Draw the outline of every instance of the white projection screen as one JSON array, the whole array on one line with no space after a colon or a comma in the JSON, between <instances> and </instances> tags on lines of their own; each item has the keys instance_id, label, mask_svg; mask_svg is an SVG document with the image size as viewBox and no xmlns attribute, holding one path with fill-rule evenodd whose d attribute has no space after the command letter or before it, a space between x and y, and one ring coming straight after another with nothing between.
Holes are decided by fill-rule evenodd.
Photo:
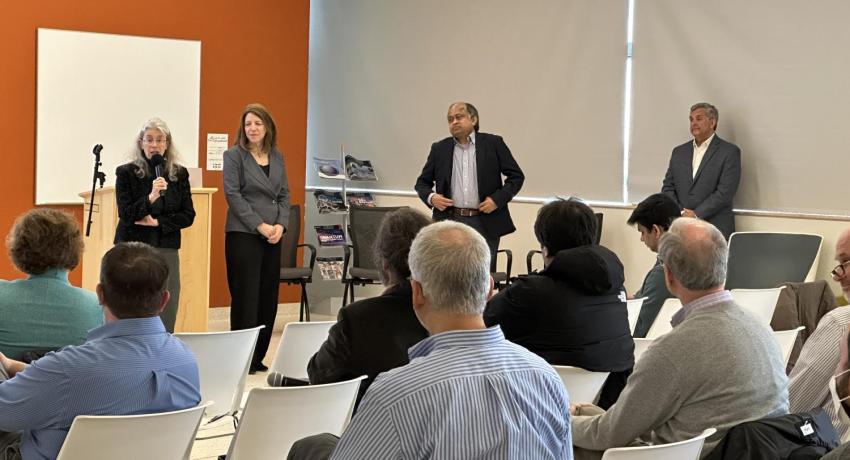
<instances>
[{"instance_id":1,"label":"white projection screen","mask_svg":"<svg viewBox=\"0 0 850 460\"><path fill-rule=\"evenodd\" d=\"M690 139L687 116L690 105L701 100L713 103L719 108L718 135L742 147L742 181L735 200L735 208L822 214L850 214L850 202L846 195L850 131L850 88L847 77L850 72L850 31L845 22L850 13L850 2L839 0L808 2L761 0L718 0L710 2L691 0L636 0L633 65L634 122L629 167L630 201L634 202L660 190L672 148Z\"/></svg>"},{"instance_id":2,"label":"white projection screen","mask_svg":"<svg viewBox=\"0 0 850 460\"><path fill-rule=\"evenodd\" d=\"M184 165L196 168L198 164L201 42L195 41L140 37L47 29L38 29L36 176L36 204L80 204L79 191L91 189L94 161L92 150L95 144L103 144L101 171L107 174L107 185L114 184L114 168L128 160L135 139L144 122L154 116L164 119L168 124Z\"/></svg>"},{"instance_id":3,"label":"white projection screen","mask_svg":"<svg viewBox=\"0 0 850 460\"><path fill-rule=\"evenodd\" d=\"M341 143L353 156L372 161L379 179L378 183L360 182L351 186L411 192L433 142L449 135L445 118L450 103L461 99L475 104L480 113L481 131L502 135L527 176L520 196L545 198L554 195L577 195L590 200L622 201L623 194L623 120L627 1L565 0L471 0L462 2L451 0L406 1L392 0L312 0L311 6L307 156L307 185L332 186L339 183L317 177L309 157L339 158Z\"/></svg>"}]
</instances>

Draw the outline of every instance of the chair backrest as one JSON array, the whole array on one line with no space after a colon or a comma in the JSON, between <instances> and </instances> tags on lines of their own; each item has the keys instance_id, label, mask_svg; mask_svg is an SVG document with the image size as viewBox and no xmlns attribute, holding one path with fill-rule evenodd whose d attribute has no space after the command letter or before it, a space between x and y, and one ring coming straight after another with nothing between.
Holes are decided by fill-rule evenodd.
<instances>
[{"instance_id":1,"label":"chair backrest","mask_svg":"<svg viewBox=\"0 0 850 460\"><path fill-rule=\"evenodd\" d=\"M207 418L233 413L238 411L251 359L260 329L265 326L249 329L233 331L194 333L179 333L174 335L186 344L196 357L199 369L201 394L202 400L215 402L207 410Z\"/></svg>"},{"instance_id":2,"label":"chair backrest","mask_svg":"<svg viewBox=\"0 0 850 460\"><path fill-rule=\"evenodd\" d=\"M290 322L285 325L270 371L279 373L284 376L308 381L307 365L311 357L316 353L327 338L329 329L334 325L335 321L316 321L314 322Z\"/></svg>"},{"instance_id":3,"label":"chair backrest","mask_svg":"<svg viewBox=\"0 0 850 460\"><path fill-rule=\"evenodd\" d=\"M687 440L674 443L659 445L635 447L628 447L612 448L605 451L601 460L698 460L705 440L716 432L716 428L709 428L696 437Z\"/></svg>"},{"instance_id":4,"label":"chair backrest","mask_svg":"<svg viewBox=\"0 0 850 460\"><path fill-rule=\"evenodd\" d=\"M306 436L327 432L339 436L351 417L360 382L366 376L362 376L352 380L329 384L292 387L254 388L249 392L242 417L230 445L226 459L231 460L276 460L286 458L293 443Z\"/></svg>"},{"instance_id":5,"label":"chair backrest","mask_svg":"<svg viewBox=\"0 0 850 460\"><path fill-rule=\"evenodd\" d=\"M786 282L794 282L813 281L816 270L823 239L821 235L797 233L747 232L736 232L730 236L726 288L731 289L741 288L756 289L771 288Z\"/></svg>"},{"instance_id":6,"label":"chair backrest","mask_svg":"<svg viewBox=\"0 0 850 460\"><path fill-rule=\"evenodd\" d=\"M646 338L654 339L672 330L671 320L678 310L679 311L682 307L681 302L676 298L667 298L663 304L652 325L647 332Z\"/></svg>"},{"instance_id":7,"label":"chair backrest","mask_svg":"<svg viewBox=\"0 0 850 460\"><path fill-rule=\"evenodd\" d=\"M648 297L641 297L643 298L631 299L627 300L628 321L629 321L630 332L633 334L638 320L640 311L643 303Z\"/></svg>"},{"instance_id":8,"label":"chair backrest","mask_svg":"<svg viewBox=\"0 0 850 460\"><path fill-rule=\"evenodd\" d=\"M188 459L204 410L212 402L208 402L191 408L171 412L123 416L76 416L71 426L57 458L59 460L109 460L118 458L131 460L156 459Z\"/></svg>"},{"instance_id":9,"label":"chair backrest","mask_svg":"<svg viewBox=\"0 0 850 460\"><path fill-rule=\"evenodd\" d=\"M358 268L377 269L374 263L372 256L374 244L380 225L385 215L402 207L370 207L350 206L349 210L350 226L350 236L353 248L353 266Z\"/></svg>"},{"instance_id":10,"label":"chair backrest","mask_svg":"<svg viewBox=\"0 0 850 460\"><path fill-rule=\"evenodd\" d=\"M784 286L780 287L765 289L732 289L730 293L737 304L754 315L763 324L769 327L773 316L780 293Z\"/></svg>"},{"instance_id":11,"label":"chair backrest","mask_svg":"<svg viewBox=\"0 0 850 460\"><path fill-rule=\"evenodd\" d=\"M784 364L787 366L799 332L805 328L804 326L800 326L791 330L777 331L773 331L774 336L778 343L782 354Z\"/></svg>"},{"instance_id":12,"label":"chair backrest","mask_svg":"<svg viewBox=\"0 0 850 460\"><path fill-rule=\"evenodd\" d=\"M570 403L591 403L595 402L603 385L610 372L595 372L572 366L566 366L552 365L560 377L569 395Z\"/></svg>"},{"instance_id":13,"label":"chair backrest","mask_svg":"<svg viewBox=\"0 0 850 460\"><path fill-rule=\"evenodd\" d=\"M290 206L290 212L286 231L281 239L281 268L293 268L298 266L297 259L297 254L298 242L301 231L301 207L298 203Z\"/></svg>"},{"instance_id":14,"label":"chair backrest","mask_svg":"<svg viewBox=\"0 0 850 460\"><path fill-rule=\"evenodd\" d=\"M634 351L634 359L636 363L645 351L649 348L649 346L653 343L654 339L648 338L633 338L635 346Z\"/></svg>"}]
</instances>

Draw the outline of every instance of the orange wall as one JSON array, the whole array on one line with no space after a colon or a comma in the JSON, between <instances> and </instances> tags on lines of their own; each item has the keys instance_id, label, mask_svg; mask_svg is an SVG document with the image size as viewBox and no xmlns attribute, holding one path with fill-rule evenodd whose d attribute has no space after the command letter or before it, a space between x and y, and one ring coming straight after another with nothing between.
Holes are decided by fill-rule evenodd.
<instances>
[{"instance_id":1,"label":"orange wall","mask_svg":"<svg viewBox=\"0 0 850 460\"><path fill-rule=\"evenodd\" d=\"M144 2L105 0L36 0L28 2L5 2L0 20L0 52L3 62L0 80L0 149L5 164L0 170L0 237L7 234L16 216L34 206L35 175L36 37L38 27L132 35L201 40L200 165L206 166L206 132L228 132L232 143L239 124L239 116L246 103L261 102L272 112L278 127L278 144L285 155L293 203L304 203L309 15L309 0L260 0L244 3L222 0L149 0ZM224 260L224 225L226 204L223 193L221 171L204 171L204 186L219 188L213 203L210 296L211 307L229 305ZM0 260L0 278L7 279L21 276L4 255ZM281 301L297 301L297 292L293 287L282 290ZM88 152L68 152L76 158L68 161L94 161ZM82 206L62 207L73 212L82 223ZM79 285L82 273L79 268L72 273L72 283ZM91 184L80 184L81 191ZM157 70L155 63L151 63L151 70Z\"/></svg>"}]
</instances>

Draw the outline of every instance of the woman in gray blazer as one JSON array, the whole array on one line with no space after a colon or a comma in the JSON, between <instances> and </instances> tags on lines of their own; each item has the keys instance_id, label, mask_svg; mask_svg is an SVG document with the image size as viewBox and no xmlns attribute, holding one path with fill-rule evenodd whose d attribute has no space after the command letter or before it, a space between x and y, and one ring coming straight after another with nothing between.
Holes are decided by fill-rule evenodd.
<instances>
[{"instance_id":1,"label":"woman in gray blazer","mask_svg":"<svg viewBox=\"0 0 850 460\"><path fill-rule=\"evenodd\" d=\"M250 104L243 111L236 144L225 152L223 165L224 189L228 207L225 229L225 251L228 283L231 296L231 330L247 329L262 325L250 367L250 373L267 370L262 361L267 351L277 311L281 250L280 243L289 215L289 191L283 155L276 147L276 126L269 112L260 104Z\"/></svg>"}]
</instances>

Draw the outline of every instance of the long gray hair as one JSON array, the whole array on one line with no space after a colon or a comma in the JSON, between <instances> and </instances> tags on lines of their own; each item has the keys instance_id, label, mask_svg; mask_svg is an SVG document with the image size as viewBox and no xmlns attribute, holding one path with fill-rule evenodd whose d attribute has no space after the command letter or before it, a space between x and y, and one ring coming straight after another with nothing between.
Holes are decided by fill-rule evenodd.
<instances>
[{"instance_id":1,"label":"long gray hair","mask_svg":"<svg viewBox=\"0 0 850 460\"><path fill-rule=\"evenodd\" d=\"M164 175L171 181L177 181L177 175L180 165L178 161L179 154L173 143L171 132L167 124L161 119L157 117L153 117L145 122L140 131L136 139L136 148L132 156L132 161L137 167L136 176L141 178L154 176L154 172L150 170L142 146L145 131L152 129L156 129L166 136L167 147L163 154L163 167Z\"/></svg>"}]
</instances>

